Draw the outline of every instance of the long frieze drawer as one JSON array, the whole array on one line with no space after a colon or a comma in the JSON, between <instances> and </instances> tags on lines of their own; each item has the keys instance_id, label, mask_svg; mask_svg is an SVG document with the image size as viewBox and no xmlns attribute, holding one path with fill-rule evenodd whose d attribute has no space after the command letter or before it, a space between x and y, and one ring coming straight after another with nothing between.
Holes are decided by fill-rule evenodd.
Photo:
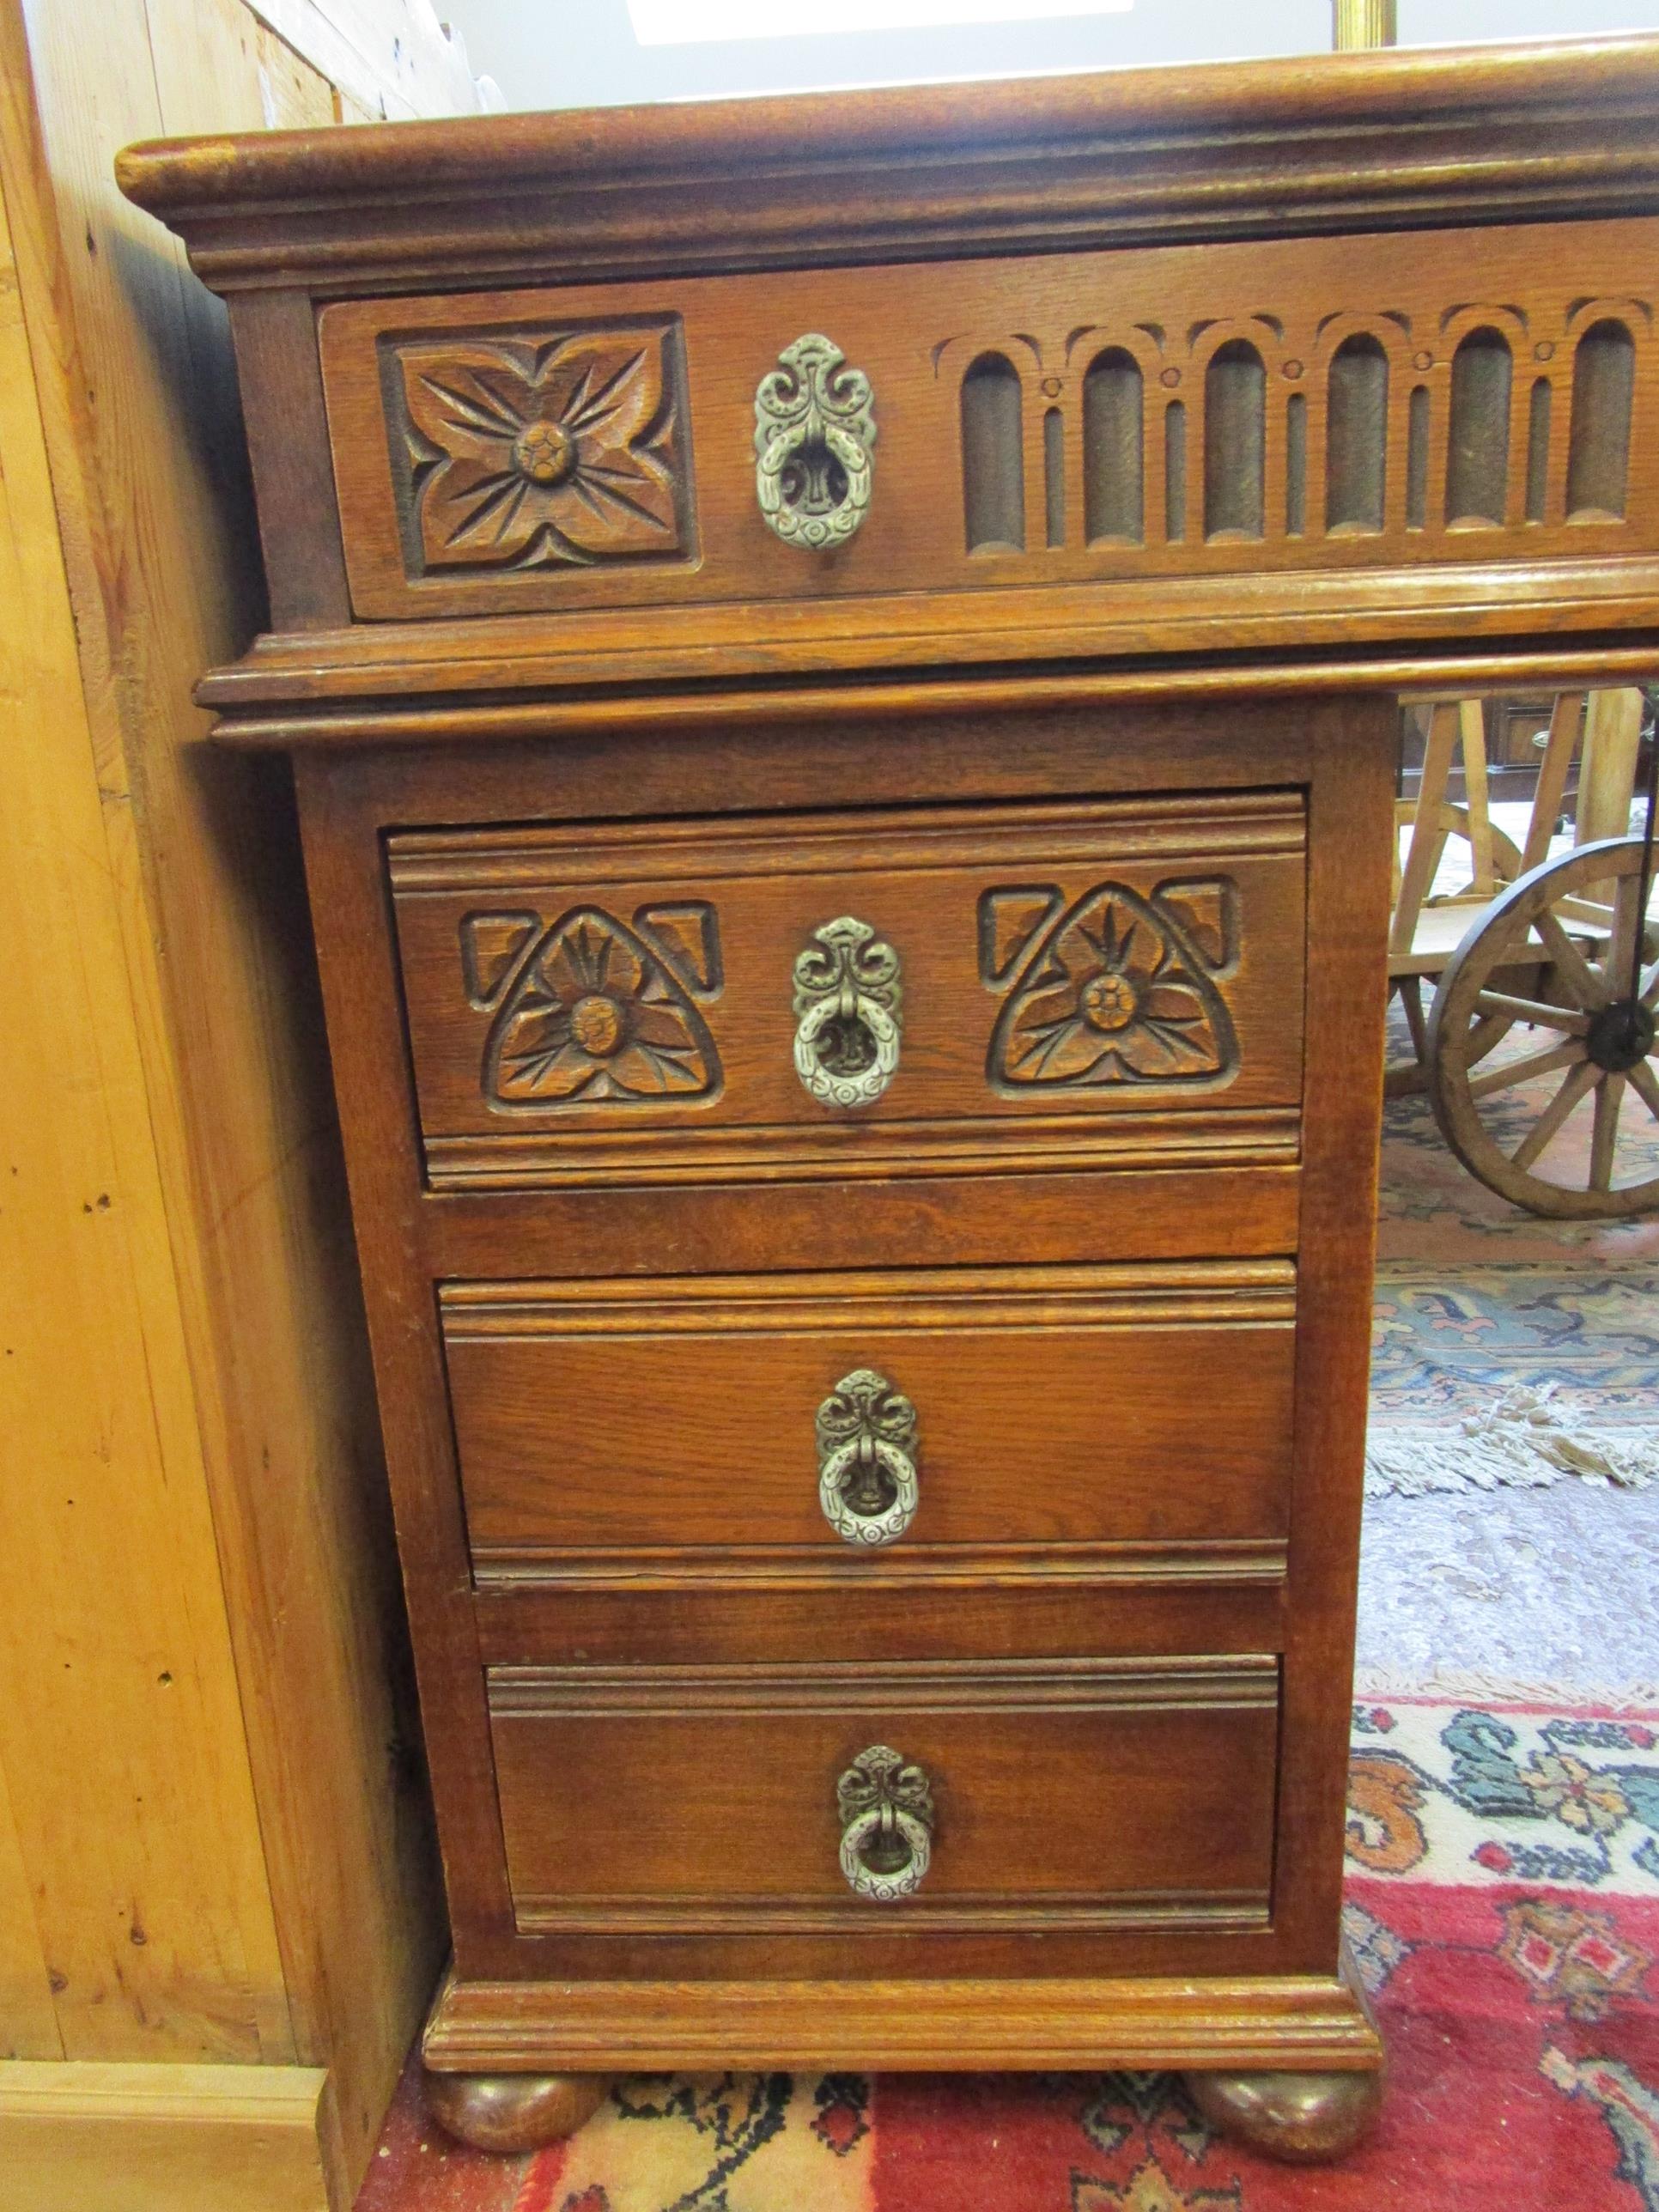
<instances>
[{"instance_id":1,"label":"long frieze drawer","mask_svg":"<svg viewBox=\"0 0 1659 2212\"><path fill-rule=\"evenodd\" d=\"M489 1700L509 1880L520 1931L690 1934L835 1930L878 1940L931 1929L1061 1931L1119 1925L1250 1927L1269 1921L1279 1671L1270 1656L1224 1658L678 1668L496 1668L489 1673Z\"/></svg>"},{"instance_id":2,"label":"long frieze drawer","mask_svg":"<svg viewBox=\"0 0 1659 2212\"><path fill-rule=\"evenodd\" d=\"M731 1180L1064 1164L1292 1162L1302 1073L1305 811L1301 794L1270 792L1161 800L784 817L776 821L462 830L394 834L389 856L416 1085L433 1187Z\"/></svg>"},{"instance_id":3,"label":"long frieze drawer","mask_svg":"<svg viewBox=\"0 0 1659 2212\"><path fill-rule=\"evenodd\" d=\"M884 1565L1013 1571L1036 1557L1052 1572L1122 1544L1212 1546L1283 1537L1287 1525L1295 1336L1295 1271L1285 1261L1132 1267L906 1271L878 1277L792 1276L445 1285L441 1318L470 1540L481 1576L614 1574L673 1559L679 1571L880 1574Z\"/></svg>"},{"instance_id":4,"label":"long frieze drawer","mask_svg":"<svg viewBox=\"0 0 1659 2212\"><path fill-rule=\"evenodd\" d=\"M1645 223L1577 222L1565 252L1560 228L1514 226L1442 235L1431 253L1413 235L1316 238L607 286L340 301L320 315L323 372L351 598L359 617L384 618L1051 587L1110 582L1100 621L1156 615L1171 583L1256 579L1282 607L1310 569L1386 570L1650 553L1659 538L1659 396L1652 297L1630 294L1652 253Z\"/></svg>"}]
</instances>

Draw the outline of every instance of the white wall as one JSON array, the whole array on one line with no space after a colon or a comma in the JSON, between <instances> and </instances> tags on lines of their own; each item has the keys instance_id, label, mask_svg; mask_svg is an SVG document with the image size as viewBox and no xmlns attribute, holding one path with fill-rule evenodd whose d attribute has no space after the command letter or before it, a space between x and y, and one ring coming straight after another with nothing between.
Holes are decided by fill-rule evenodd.
<instances>
[{"instance_id":1,"label":"white wall","mask_svg":"<svg viewBox=\"0 0 1659 2212\"><path fill-rule=\"evenodd\" d=\"M509 108L586 106L1269 55L1322 51L1330 45L1330 0L1134 0L1129 14L937 30L796 36L736 43L640 48L634 38L624 0L437 0L438 11L464 34L473 70L495 78ZM1399 0L1401 43L1430 44L1659 28L1659 0ZM836 0L819 0L823 21L834 23Z\"/></svg>"}]
</instances>

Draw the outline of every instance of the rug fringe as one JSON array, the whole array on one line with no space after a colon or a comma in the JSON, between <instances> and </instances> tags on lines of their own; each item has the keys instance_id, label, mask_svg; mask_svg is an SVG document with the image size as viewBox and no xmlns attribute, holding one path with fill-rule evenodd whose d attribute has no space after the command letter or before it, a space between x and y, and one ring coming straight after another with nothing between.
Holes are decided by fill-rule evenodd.
<instances>
[{"instance_id":1,"label":"rug fringe","mask_svg":"<svg viewBox=\"0 0 1659 2212\"><path fill-rule=\"evenodd\" d=\"M1567 1708L1599 1708L1619 1711L1659 1711L1659 1681L1639 1681L1613 1686L1554 1682L1537 1678L1513 1678L1479 1669L1437 1668L1430 1673L1362 1666L1356 1670L1353 1695L1357 1701L1418 1698L1499 1705L1510 1704Z\"/></svg>"},{"instance_id":2,"label":"rug fringe","mask_svg":"<svg viewBox=\"0 0 1659 2212\"><path fill-rule=\"evenodd\" d=\"M1466 1418L1455 1430L1406 1428L1372 1430L1366 1446L1366 1496L1415 1496L1501 1487L1542 1487L1570 1476L1594 1484L1639 1489L1659 1480L1659 1430L1589 1429L1564 1421L1554 1384L1538 1391L1516 1383L1480 1413Z\"/></svg>"}]
</instances>

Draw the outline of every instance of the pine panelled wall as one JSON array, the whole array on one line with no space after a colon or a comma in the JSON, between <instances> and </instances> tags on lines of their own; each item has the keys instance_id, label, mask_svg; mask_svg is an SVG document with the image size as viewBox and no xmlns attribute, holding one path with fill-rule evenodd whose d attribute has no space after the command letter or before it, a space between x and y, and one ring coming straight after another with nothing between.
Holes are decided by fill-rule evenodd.
<instances>
[{"instance_id":1,"label":"pine panelled wall","mask_svg":"<svg viewBox=\"0 0 1659 2212\"><path fill-rule=\"evenodd\" d=\"M336 125L478 105L471 77L423 2L8 0L0 8L0 343L1 894L11 957L2 987L9 1079L0 1105L0 1273L7 1285L0 1391L0 2191L10 2212L105 2201L189 2212L320 2212L349 2205L441 1957L441 1931L375 1425L286 776L205 755L189 688L203 659L239 652L264 617L226 318L167 239L118 195L112 165L123 143L155 131Z\"/></svg>"}]
</instances>

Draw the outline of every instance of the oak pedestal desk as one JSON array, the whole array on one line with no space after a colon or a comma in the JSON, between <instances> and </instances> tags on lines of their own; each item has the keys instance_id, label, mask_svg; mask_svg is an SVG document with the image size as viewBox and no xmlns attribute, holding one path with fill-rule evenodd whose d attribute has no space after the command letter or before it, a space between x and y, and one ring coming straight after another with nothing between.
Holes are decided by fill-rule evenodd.
<instances>
[{"instance_id":1,"label":"oak pedestal desk","mask_svg":"<svg viewBox=\"0 0 1659 2212\"><path fill-rule=\"evenodd\" d=\"M1339 1933L1398 693L1625 676L1651 665L1659 549L1659 45L1639 41L1311 62L136 148L121 174L230 301L271 600L271 632L201 687L225 743L292 750L454 1937L424 2048L440 2112L477 2141L523 2144L575 2125L615 2070L706 2065L1179 2066L1210 2116L1292 2156L1341 2149L1376 2106L1382 2051Z\"/></svg>"}]
</instances>

